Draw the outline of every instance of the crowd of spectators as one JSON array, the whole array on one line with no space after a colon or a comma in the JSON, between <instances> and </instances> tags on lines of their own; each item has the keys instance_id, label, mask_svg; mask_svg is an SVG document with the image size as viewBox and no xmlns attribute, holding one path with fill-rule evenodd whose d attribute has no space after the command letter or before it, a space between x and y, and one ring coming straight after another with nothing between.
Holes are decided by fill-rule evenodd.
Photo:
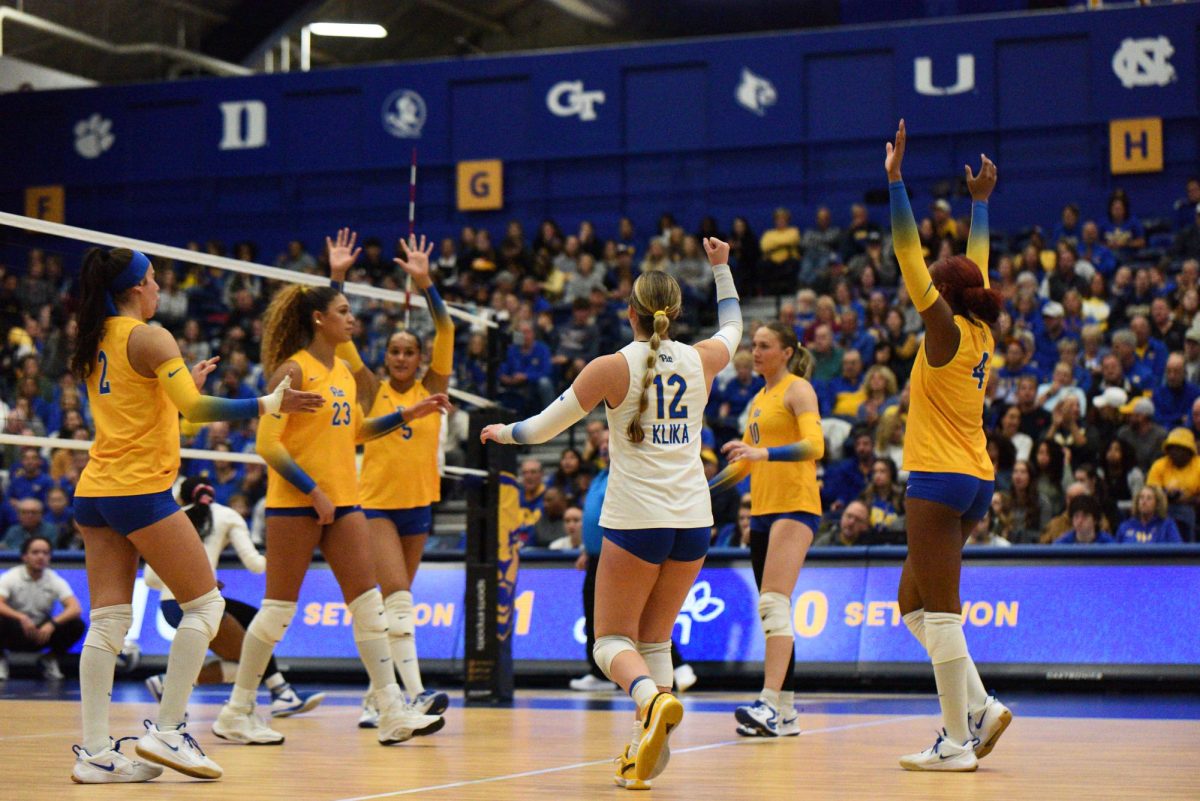
<instances>
[{"instance_id":1,"label":"crowd of spectators","mask_svg":"<svg viewBox=\"0 0 1200 801\"><path fill-rule=\"evenodd\" d=\"M1086 220L1073 202L1064 206L1059 220L1017 232L992 232L991 283L1004 297L983 422L997 473L993 512L973 540L982 544L1194 541L1200 470L1195 438L1200 405L1200 181L1193 178L1175 208L1154 210L1154 219L1139 220L1126 193L1114 191L1103 220ZM436 250L436 280L448 302L493 315L512 335L497 364L494 396L523 415L548 404L590 358L622 347L628 337L625 312L632 282L641 272L664 269L679 280L686 300L673 334L687 342L705 334L715 321L712 274L698 241L712 234L731 242L730 260L743 297L778 297L774 308L815 357L814 379L829 446L820 469L825 518L818 541L832 545L904 542L904 475L902 463L909 377L923 325L899 278L885 213L856 203L841 226L834 211L822 206L803 228L781 207L761 235L741 216L725 226L708 216L691 231L666 213L648 233L626 218L567 231L545 219L528 235L522 222L510 221L496 240L486 228L465 227ZM6 432L88 440L92 434L86 391L65 365L78 333L74 316L76 269L58 253L29 249L26 264L0 268L0 326L6 333L0 364L0 410ZM224 397L249 398L262 393L262 316L274 283L229 271L156 259L161 301L156 320L177 336L185 361L222 357L205 391ZM31 536L47 536L60 548L79 546L70 504L87 452L8 447L5 452L4 548L15 549ZM583 447L564 450L557 465L521 467L527 543L567 547L591 477L604 466L592 420ZM721 468L720 446L742 432L741 414L762 385L744 348L715 383L706 415L704 461L711 474ZM266 475L257 464L192 460L184 462L184 475L207 473L218 497L260 528ZM918 226L927 259L964 252L969 223L964 199L937 199ZM358 345L368 364L380 365L388 335L404 322L400 307L354 297ZM489 395L487 331L461 324L457 332L454 385L475 394ZM403 291L402 277L379 239L369 237L349 279ZM184 445L234 453L253 450L256 422L207 425ZM736 491L715 499L715 544L744 543L748 508ZM297 272L327 273L324 253L296 240L273 261ZM208 242L190 249L258 262L255 244ZM453 459L467 427L460 420L448 426L447 450ZM413 327L432 332L425 314L413 313ZM762 320L746 319L747 342Z\"/></svg>"}]
</instances>

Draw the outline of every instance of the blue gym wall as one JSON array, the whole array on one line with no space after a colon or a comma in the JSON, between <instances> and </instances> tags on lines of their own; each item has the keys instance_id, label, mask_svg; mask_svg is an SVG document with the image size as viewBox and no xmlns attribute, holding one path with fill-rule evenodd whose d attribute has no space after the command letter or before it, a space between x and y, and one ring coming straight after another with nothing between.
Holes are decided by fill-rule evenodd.
<instances>
[{"instance_id":1,"label":"blue gym wall","mask_svg":"<svg viewBox=\"0 0 1200 801\"><path fill-rule=\"evenodd\" d=\"M909 122L911 150L904 172L921 205L939 181L954 178L984 150L1000 164L1001 185L993 206L993 226L1012 230L1032 222L1052 224L1063 201L1076 200L1088 216L1099 216L1114 185L1126 188L1140 217L1163 216L1197 166L1200 5L1191 4L1137 9L1028 15L707 40L682 43L76 90L0 96L0 208L23 212L25 186L65 184L67 223L176 244L207 238L258 240L268 261L288 238L299 235L315 248L317 236L345 223L385 237L405 229L410 148L420 151L419 228L440 236L468 223L489 226L496 235L513 216L531 224L550 214L566 226L593 217L607 236L618 215L629 214L646 234L660 212L670 209L689 229L710 212L724 225L741 212L761 231L774 205L789 205L806 226L817 203L831 203L839 220L866 189L884 189L883 146L901 115ZM1112 177L1108 168L1108 120L1142 116L1163 117L1166 166L1161 174ZM505 208L497 212L455 212L455 161L496 157L505 160ZM1169 38L1174 79L1165 85L1124 87L1112 63L1124 39ZM222 150L223 118L219 103L260 100L267 109L266 142L259 148ZM382 124L385 99L404 88L421 95L427 114L418 138L397 138ZM546 92L560 81L576 81L606 96L591 121L551 114ZM955 83L957 54L974 55L975 87L962 94L930 97L914 90L914 58L931 57L934 87ZM95 112L112 121L113 146L96 158L85 158L76 151L74 128ZM734 99L744 67L773 83L777 102L755 114Z\"/></svg>"}]
</instances>

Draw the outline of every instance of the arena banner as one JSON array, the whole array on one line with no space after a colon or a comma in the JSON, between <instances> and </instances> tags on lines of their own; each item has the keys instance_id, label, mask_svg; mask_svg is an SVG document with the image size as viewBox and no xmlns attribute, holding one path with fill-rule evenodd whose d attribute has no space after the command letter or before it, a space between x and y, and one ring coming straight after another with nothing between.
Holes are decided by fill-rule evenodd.
<instances>
[{"instance_id":1,"label":"arena banner","mask_svg":"<svg viewBox=\"0 0 1200 801\"><path fill-rule=\"evenodd\" d=\"M966 563L962 583L965 624L974 659L985 664L1062 666L1151 665L1200 666L1200 564L975 563ZM900 569L897 564L817 562L806 565L793 598L797 660L808 664L855 665L866 671L882 663L924 663L926 657L905 628L894 598ZM688 660L738 663L762 661L763 649L752 570L743 561L704 568L678 617L674 637ZM583 659L582 572L567 566L528 564L522 568L513 605L513 648L516 661L567 661ZM277 652L285 658L355 658L350 616L328 569L311 570L300 595L297 617ZM423 659L462 659L464 574L461 564L430 563L423 566L414 585L416 624ZM133 630L145 654L165 654L173 631L158 613L158 594L138 582ZM238 569L219 569L226 596L256 604L262 597L264 578ZM59 570L88 608L84 570L66 566Z\"/></svg>"},{"instance_id":2,"label":"arena banner","mask_svg":"<svg viewBox=\"0 0 1200 801\"><path fill-rule=\"evenodd\" d=\"M421 224L434 235L452 234L463 223L552 215L565 225L627 213L637 220L669 208L679 216L766 217L779 201L846 204L882 181L879 152L902 115L922 156L907 170L913 190L961 174L961 165L982 151L999 155L1005 177L1000 190L1021 203L997 203L992 220L997 227L1051 223L1066 200L1080 201L1085 215L1100 215L1111 186L1097 163L1111 119L1162 117L1164 174L1123 181L1143 216L1169 206L1194 168L1199 5L1192 3L1078 13L1010 15L529 54L3 95L0 114L26 123L0 126L0 207L16 210L26 188L63 184L70 195L68 223L163 241L214 238L282 242L329 226L331 217L381 226L397 218L413 147L422 165ZM503 212L460 209L457 164L482 158L504 161Z\"/></svg>"}]
</instances>

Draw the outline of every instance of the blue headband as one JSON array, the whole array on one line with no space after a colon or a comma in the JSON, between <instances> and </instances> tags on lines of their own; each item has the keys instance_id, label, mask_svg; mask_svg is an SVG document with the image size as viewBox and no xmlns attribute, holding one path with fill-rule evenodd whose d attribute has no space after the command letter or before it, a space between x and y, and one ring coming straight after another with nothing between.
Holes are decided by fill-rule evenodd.
<instances>
[{"instance_id":1,"label":"blue headband","mask_svg":"<svg viewBox=\"0 0 1200 801\"><path fill-rule=\"evenodd\" d=\"M133 251L133 256L130 262L114 280L106 293L106 302L108 314L115 317L119 313L115 305L115 297L127 290L139 284L144 278L151 264L148 258L139 251Z\"/></svg>"}]
</instances>

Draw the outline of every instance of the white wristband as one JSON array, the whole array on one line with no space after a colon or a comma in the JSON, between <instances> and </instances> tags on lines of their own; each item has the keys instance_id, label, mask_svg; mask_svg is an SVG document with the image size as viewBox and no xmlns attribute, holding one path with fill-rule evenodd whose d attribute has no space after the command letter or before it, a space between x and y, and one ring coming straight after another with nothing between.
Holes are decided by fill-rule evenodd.
<instances>
[{"instance_id":1,"label":"white wristband","mask_svg":"<svg viewBox=\"0 0 1200 801\"><path fill-rule=\"evenodd\" d=\"M278 414L282 406L285 391L291 387L291 380L290 375L285 375L273 392L267 395L260 396L259 401L261 402L264 414Z\"/></svg>"}]
</instances>

